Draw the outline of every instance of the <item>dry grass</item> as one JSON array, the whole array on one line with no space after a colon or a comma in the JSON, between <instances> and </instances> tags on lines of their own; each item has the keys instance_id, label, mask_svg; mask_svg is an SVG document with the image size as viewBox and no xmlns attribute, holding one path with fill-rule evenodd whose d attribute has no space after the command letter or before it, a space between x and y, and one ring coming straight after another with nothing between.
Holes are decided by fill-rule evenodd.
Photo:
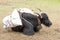
<instances>
[{"instance_id":1,"label":"dry grass","mask_svg":"<svg viewBox=\"0 0 60 40\"><path fill-rule=\"evenodd\" d=\"M52 0L50 1L46 0L47 1L41 0L22 0L24 1L20 0L0 0L0 40L60 40L60 2L59 4L58 1L56 0L57 1L57 2L53 2L52 1ZM8 32L2 28L2 19L6 16L10 14L13 10L13 9L17 8L21 8L19 7L26 7L36 10L34 11L38 11L34 8L38 7L42 9L43 11L47 13L49 17L53 24L50 28L48 28L43 25L42 27L43 27L40 31L40 32L34 34L36 35L28 36L21 33L12 32ZM56 1L54 0L53 0L53 1Z\"/></svg>"}]
</instances>

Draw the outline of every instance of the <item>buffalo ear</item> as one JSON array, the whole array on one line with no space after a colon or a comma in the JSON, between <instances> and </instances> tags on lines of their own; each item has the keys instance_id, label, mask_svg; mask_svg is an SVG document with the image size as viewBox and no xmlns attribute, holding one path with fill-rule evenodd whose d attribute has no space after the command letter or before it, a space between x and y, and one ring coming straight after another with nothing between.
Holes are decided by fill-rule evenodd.
<instances>
[{"instance_id":1,"label":"buffalo ear","mask_svg":"<svg viewBox=\"0 0 60 40\"><path fill-rule=\"evenodd\" d=\"M41 18L46 17L48 17L46 13L42 12L44 13L41 13Z\"/></svg>"}]
</instances>

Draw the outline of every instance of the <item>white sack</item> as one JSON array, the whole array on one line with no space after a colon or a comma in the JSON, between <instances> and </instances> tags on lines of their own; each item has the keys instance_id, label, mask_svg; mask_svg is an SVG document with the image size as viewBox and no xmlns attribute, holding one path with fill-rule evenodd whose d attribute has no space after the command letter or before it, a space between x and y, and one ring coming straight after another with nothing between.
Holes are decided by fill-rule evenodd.
<instances>
[{"instance_id":1,"label":"white sack","mask_svg":"<svg viewBox=\"0 0 60 40\"><path fill-rule=\"evenodd\" d=\"M23 12L28 13L34 14L34 12L27 8L20 8L18 9L14 9L14 10L11 15L7 16L3 19L3 28L8 29L12 27L15 27L19 25L22 25L22 21L18 12L19 11L23 13Z\"/></svg>"}]
</instances>

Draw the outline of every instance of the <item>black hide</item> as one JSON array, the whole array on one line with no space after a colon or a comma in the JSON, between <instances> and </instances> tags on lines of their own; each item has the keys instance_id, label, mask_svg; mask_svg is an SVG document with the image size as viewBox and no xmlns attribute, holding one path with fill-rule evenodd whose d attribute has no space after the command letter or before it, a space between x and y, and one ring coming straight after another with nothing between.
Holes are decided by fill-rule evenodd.
<instances>
[{"instance_id":1,"label":"black hide","mask_svg":"<svg viewBox=\"0 0 60 40\"><path fill-rule=\"evenodd\" d=\"M13 31L20 32L21 30L24 34L31 35L35 33L33 32L37 32L43 27L39 27L38 24L38 20L37 19L38 17L29 13L23 13L23 16L22 14L21 19L23 24L22 28L21 25L19 29L19 26L18 26L14 28L12 28Z\"/></svg>"}]
</instances>

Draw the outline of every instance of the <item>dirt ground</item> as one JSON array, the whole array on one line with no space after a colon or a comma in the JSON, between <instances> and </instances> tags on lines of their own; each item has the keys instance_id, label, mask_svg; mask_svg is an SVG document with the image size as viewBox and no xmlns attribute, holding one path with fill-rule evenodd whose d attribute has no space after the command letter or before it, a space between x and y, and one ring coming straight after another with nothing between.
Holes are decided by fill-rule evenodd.
<instances>
[{"instance_id":1,"label":"dirt ground","mask_svg":"<svg viewBox=\"0 0 60 40\"><path fill-rule=\"evenodd\" d=\"M0 0L0 40L60 40L60 5L59 1L57 2L58 1L54 2L55 0L52 1L52 0L51 1L45 0L46 1L42 0ZM15 32L8 32L4 29L3 29L2 25L3 27L2 20L3 18L8 15L11 14L12 11L16 8L22 8L20 7L25 7L30 8L37 12L40 12L35 8L37 7L41 9L45 12L46 12L49 17L49 18L52 22L53 23L51 27L49 27L49 28L43 25L42 24L42 29L38 32L33 35L30 36L22 34L23 33Z\"/></svg>"}]
</instances>

